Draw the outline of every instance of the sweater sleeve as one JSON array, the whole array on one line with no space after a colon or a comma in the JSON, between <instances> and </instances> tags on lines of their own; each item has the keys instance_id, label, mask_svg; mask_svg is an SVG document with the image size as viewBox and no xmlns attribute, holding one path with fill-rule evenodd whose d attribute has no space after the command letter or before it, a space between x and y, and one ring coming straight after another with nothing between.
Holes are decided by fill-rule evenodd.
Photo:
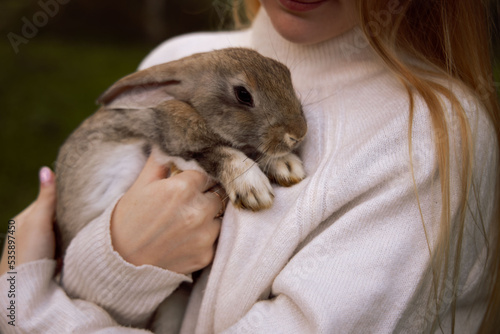
<instances>
[{"instance_id":1,"label":"sweater sleeve","mask_svg":"<svg viewBox=\"0 0 500 334\"><path fill-rule=\"evenodd\" d=\"M18 266L15 274L7 273L0 277L0 290L3 294L9 292L9 298L0 297L0 307L4 310L0 319L0 331L5 334L24 333L110 333L130 334L151 333L147 331L119 326L108 313L96 305L87 301L70 299L59 285L54 281L53 277L56 264L54 260L43 259Z\"/></svg>"},{"instance_id":2,"label":"sweater sleeve","mask_svg":"<svg viewBox=\"0 0 500 334\"><path fill-rule=\"evenodd\" d=\"M190 277L150 265L135 266L125 261L112 247L110 232L110 217L116 201L100 216L94 220L78 233L69 246L65 255L62 279L62 284L69 296L95 303L103 308L121 324L129 326L144 327L160 303L168 296L184 281L191 281Z\"/></svg>"}]
</instances>

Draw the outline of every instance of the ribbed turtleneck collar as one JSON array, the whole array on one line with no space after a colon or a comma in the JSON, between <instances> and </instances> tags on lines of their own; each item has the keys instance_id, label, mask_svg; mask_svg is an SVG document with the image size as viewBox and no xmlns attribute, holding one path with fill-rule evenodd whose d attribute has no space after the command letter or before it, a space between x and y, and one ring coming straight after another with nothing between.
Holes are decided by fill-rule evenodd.
<instances>
[{"instance_id":1,"label":"ribbed turtleneck collar","mask_svg":"<svg viewBox=\"0 0 500 334\"><path fill-rule=\"evenodd\" d=\"M252 46L263 55L276 59L285 64L290 68L295 85L304 88L318 87L324 83L333 88L337 85L343 85L362 78L374 70L381 70L381 62L374 53L363 35L360 28L356 27L341 35L327 41L311 45L304 45L292 43L285 39L275 30L269 17L262 7L252 25L251 33Z\"/></svg>"}]
</instances>

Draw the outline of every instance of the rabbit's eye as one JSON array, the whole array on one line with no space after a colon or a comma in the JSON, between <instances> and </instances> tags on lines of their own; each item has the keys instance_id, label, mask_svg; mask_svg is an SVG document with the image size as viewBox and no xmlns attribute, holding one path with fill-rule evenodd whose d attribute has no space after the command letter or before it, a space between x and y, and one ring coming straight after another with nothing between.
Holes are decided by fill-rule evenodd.
<instances>
[{"instance_id":1,"label":"rabbit's eye","mask_svg":"<svg viewBox=\"0 0 500 334\"><path fill-rule=\"evenodd\" d=\"M245 87L241 86L235 86L234 88L234 92L237 99L240 103L248 106L253 107L254 105L252 96Z\"/></svg>"}]
</instances>

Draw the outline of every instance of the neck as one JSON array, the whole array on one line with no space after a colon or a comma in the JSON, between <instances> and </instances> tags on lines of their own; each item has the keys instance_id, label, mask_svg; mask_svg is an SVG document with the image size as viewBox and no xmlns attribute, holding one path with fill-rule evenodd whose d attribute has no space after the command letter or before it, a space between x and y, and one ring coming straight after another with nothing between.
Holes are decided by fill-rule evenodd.
<instances>
[{"instance_id":1,"label":"neck","mask_svg":"<svg viewBox=\"0 0 500 334\"><path fill-rule=\"evenodd\" d=\"M355 27L339 36L323 42L311 45L295 44L283 38L274 28L269 17L262 7L252 26L252 44L259 53L278 60L288 66L292 73L292 78L297 89L304 88L317 87L323 82L327 82L329 87L334 88L336 84L346 83L346 75L352 79L366 75L367 66L372 66L378 60L365 38L359 27Z\"/></svg>"}]
</instances>

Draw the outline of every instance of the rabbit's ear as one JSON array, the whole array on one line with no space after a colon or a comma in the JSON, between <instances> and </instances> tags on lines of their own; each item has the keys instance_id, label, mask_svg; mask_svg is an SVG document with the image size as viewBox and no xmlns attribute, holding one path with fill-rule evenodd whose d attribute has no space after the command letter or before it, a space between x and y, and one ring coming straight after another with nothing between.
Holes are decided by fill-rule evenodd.
<instances>
[{"instance_id":1,"label":"rabbit's ear","mask_svg":"<svg viewBox=\"0 0 500 334\"><path fill-rule=\"evenodd\" d=\"M154 66L131 74L119 80L100 96L96 102L109 108L122 108L126 109L147 108L153 107L166 100L173 98L181 100L185 100L189 97L193 87L192 83L197 81L192 76L198 72L194 67L199 69L200 65L192 56L183 59Z\"/></svg>"}]
</instances>

